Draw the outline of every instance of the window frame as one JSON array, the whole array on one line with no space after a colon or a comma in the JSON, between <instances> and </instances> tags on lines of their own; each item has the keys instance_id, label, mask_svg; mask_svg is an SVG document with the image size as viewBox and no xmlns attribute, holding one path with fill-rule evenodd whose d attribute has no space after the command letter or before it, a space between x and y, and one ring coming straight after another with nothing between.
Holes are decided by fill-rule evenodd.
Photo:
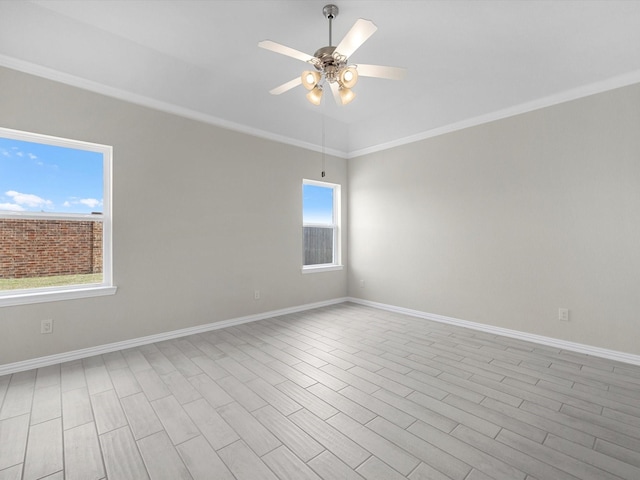
<instances>
[{"instance_id":1,"label":"window frame","mask_svg":"<svg viewBox=\"0 0 640 480\"><path fill-rule=\"evenodd\" d=\"M83 298L116 294L117 287L113 283L112 246L112 154L113 150L111 146L23 131L16 130L0 127L0 136L16 140L42 144L83 150L101 153L103 157L103 206L101 214L73 214L38 212L24 212L4 211L0 212L0 219L30 219L84 221L98 221L102 223L102 282L96 283L9 290L0 290L0 307Z\"/></svg>"},{"instance_id":2,"label":"window frame","mask_svg":"<svg viewBox=\"0 0 640 480\"><path fill-rule=\"evenodd\" d=\"M302 273L304 274L341 270L343 269L342 260L341 235L341 185L333 183L326 182L308 179L303 179L302 184L302 225L301 248L301 253ZM313 224L304 222L304 185L315 186L332 189L333 195L333 223L329 225L325 224ZM333 259L332 263L309 265L304 264L305 259L304 244L304 227L310 227L333 228Z\"/></svg>"}]
</instances>

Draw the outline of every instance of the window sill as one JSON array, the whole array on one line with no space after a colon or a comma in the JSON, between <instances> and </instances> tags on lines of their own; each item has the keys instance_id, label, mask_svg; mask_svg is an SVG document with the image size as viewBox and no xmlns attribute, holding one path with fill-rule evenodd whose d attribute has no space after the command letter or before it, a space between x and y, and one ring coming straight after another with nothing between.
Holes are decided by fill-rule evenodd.
<instances>
[{"instance_id":1,"label":"window sill","mask_svg":"<svg viewBox=\"0 0 640 480\"><path fill-rule=\"evenodd\" d=\"M66 290L60 289L41 291L25 291L13 293L0 294L0 307L22 305L67 300L101 296L114 295L117 290L117 286L106 286L100 285L98 286L89 286L70 289Z\"/></svg>"},{"instance_id":2,"label":"window sill","mask_svg":"<svg viewBox=\"0 0 640 480\"><path fill-rule=\"evenodd\" d=\"M302 274L316 273L342 270L344 265L336 265L330 264L332 265L328 265L306 266L302 267Z\"/></svg>"}]
</instances>

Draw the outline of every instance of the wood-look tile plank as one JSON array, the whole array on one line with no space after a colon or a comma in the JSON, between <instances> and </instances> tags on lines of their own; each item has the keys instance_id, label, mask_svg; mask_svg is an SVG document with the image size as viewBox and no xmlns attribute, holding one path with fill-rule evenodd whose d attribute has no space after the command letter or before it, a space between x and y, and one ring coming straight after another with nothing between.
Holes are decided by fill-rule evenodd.
<instances>
[{"instance_id":1,"label":"wood-look tile plank","mask_svg":"<svg viewBox=\"0 0 640 480\"><path fill-rule=\"evenodd\" d=\"M247 383L247 386L267 402L273 406L285 416L297 411L303 407L300 404L284 393L280 390L260 378L257 378Z\"/></svg>"},{"instance_id":2,"label":"wood-look tile plank","mask_svg":"<svg viewBox=\"0 0 640 480\"><path fill-rule=\"evenodd\" d=\"M269 404L253 413L258 420L263 425L304 462L309 460L322 452L324 448L308 434Z\"/></svg>"},{"instance_id":3,"label":"wood-look tile plank","mask_svg":"<svg viewBox=\"0 0 640 480\"><path fill-rule=\"evenodd\" d=\"M181 444L176 447L182 459L194 480L234 480L234 477L224 463L206 440L202 436L198 436L187 441Z\"/></svg>"},{"instance_id":4,"label":"wood-look tile plank","mask_svg":"<svg viewBox=\"0 0 640 480\"><path fill-rule=\"evenodd\" d=\"M275 449L262 457L262 459L275 474L279 480L323 480L284 445Z\"/></svg>"},{"instance_id":5,"label":"wood-look tile plank","mask_svg":"<svg viewBox=\"0 0 640 480\"><path fill-rule=\"evenodd\" d=\"M182 404L188 403L203 397L200 394L180 371L177 370L161 376L161 378L178 401Z\"/></svg>"},{"instance_id":6,"label":"wood-look tile plank","mask_svg":"<svg viewBox=\"0 0 640 480\"><path fill-rule=\"evenodd\" d=\"M133 435L135 439L140 439L163 430L163 426L145 395L142 392L122 399L121 403Z\"/></svg>"},{"instance_id":7,"label":"wood-look tile plank","mask_svg":"<svg viewBox=\"0 0 640 480\"><path fill-rule=\"evenodd\" d=\"M347 385L355 387L364 392L370 394L381 388L381 387L370 382L348 371L342 369L331 364L327 364L321 368L321 370L345 382Z\"/></svg>"},{"instance_id":8,"label":"wood-look tile plank","mask_svg":"<svg viewBox=\"0 0 640 480\"><path fill-rule=\"evenodd\" d=\"M275 371L298 385L305 388L318 382L316 380L308 376L300 371L295 369L288 365L278 360L273 361L268 363L268 366Z\"/></svg>"},{"instance_id":9,"label":"wood-look tile plank","mask_svg":"<svg viewBox=\"0 0 640 480\"><path fill-rule=\"evenodd\" d=\"M72 362L61 363L61 389L63 393L69 390L73 390L87 386L84 372L84 368L81 360L70 361Z\"/></svg>"},{"instance_id":10,"label":"wood-look tile plank","mask_svg":"<svg viewBox=\"0 0 640 480\"><path fill-rule=\"evenodd\" d=\"M340 413L330 418L327 422L373 455L380 459L397 471L404 475L409 474L421 461L393 443L362 425L344 413Z\"/></svg>"},{"instance_id":11,"label":"wood-look tile plank","mask_svg":"<svg viewBox=\"0 0 640 480\"><path fill-rule=\"evenodd\" d=\"M165 431L162 431L157 433L150 435L137 441L138 446L151 480L193 480L189 472Z\"/></svg>"},{"instance_id":12,"label":"wood-look tile plank","mask_svg":"<svg viewBox=\"0 0 640 480\"><path fill-rule=\"evenodd\" d=\"M77 389L64 391L62 394L62 413L64 429L73 428L86 423L92 422L94 419L89 395L86 387L82 387Z\"/></svg>"},{"instance_id":13,"label":"wood-look tile plank","mask_svg":"<svg viewBox=\"0 0 640 480\"><path fill-rule=\"evenodd\" d=\"M410 480L450 480L450 477L446 476L441 472L426 464L423 461L407 478Z\"/></svg>"},{"instance_id":14,"label":"wood-look tile plank","mask_svg":"<svg viewBox=\"0 0 640 480\"><path fill-rule=\"evenodd\" d=\"M0 420L22 415L31 411L32 401L35 385L36 369L31 371L15 373L11 377L0 411Z\"/></svg>"},{"instance_id":15,"label":"wood-look tile plank","mask_svg":"<svg viewBox=\"0 0 640 480\"><path fill-rule=\"evenodd\" d=\"M54 384L34 389L33 402L31 409L31 424L36 424L45 421L60 417L62 414L61 397L60 384Z\"/></svg>"},{"instance_id":16,"label":"wood-look tile plank","mask_svg":"<svg viewBox=\"0 0 640 480\"><path fill-rule=\"evenodd\" d=\"M101 434L120 427L127 425L127 421L119 401L114 390L110 390L90 396L98 433Z\"/></svg>"},{"instance_id":17,"label":"wood-look tile plank","mask_svg":"<svg viewBox=\"0 0 640 480\"><path fill-rule=\"evenodd\" d=\"M224 389L208 376L205 374L189 377L189 381L202 396L204 398L214 407L222 406L233 402L234 400Z\"/></svg>"},{"instance_id":18,"label":"wood-look tile plank","mask_svg":"<svg viewBox=\"0 0 640 480\"><path fill-rule=\"evenodd\" d=\"M83 362L85 365L85 375L87 383L87 387L90 395L96 394L110 390L114 388L110 377L105 365L103 364L91 364L87 361L90 359L84 359ZM101 356L93 357L102 361Z\"/></svg>"},{"instance_id":19,"label":"wood-look tile plank","mask_svg":"<svg viewBox=\"0 0 640 480\"><path fill-rule=\"evenodd\" d=\"M307 390L334 407L341 412L345 413L362 424L364 424L376 417L376 414L356 402L329 388L322 384L318 383L307 388Z\"/></svg>"},{"instance_id":20,"label":"wood-look tile plank","mask_svg":"<svg viewBox=\"0 0 640 480\"><path fill-rule=\"evenodd\" d=\"M64 460L65 478L68 480L99 480L105 477L105 471L103 465L101 452L95 425L92 423L89 423L73 428L64 431Z\"/></svg>"},{"instance_id":21,"label":"wood-look tile plank","mask_svg":"<svg viewBox=\"0 0 640 480\"><path fill-rule=\"evenodd\" d=\"M274 474L258 456L242 441L238 441L225 447L218 451L220 457L231 471L237 480L278 480Z\"/></svg>"},{"instance_id":22,"label":"wood-look tile plank","mask_svg":"<svg viewBox=\"0 0 640 480\"><path fill-rule=\"evenodd\" d=\"M217 450L238 440L240 437L206 400L200 399L184 405L184 409L192 420L198 427L201 432L214 449Z\"/></svg>"},{"instance_id":23,"label":"wood-look tile plank","mask_svg":"<svg viewBox=\"0 0 640 480\"><path fill-rule=\"evenodd\" d=\"M162 424L166 432L175 446L195 437L199 436L200 432L196 426L191 420L186 412L173 395L150 402Z\"/></svg>"},{"instance_id":24,"label":"wood-look tile plank","mask_svg":"<svg viewBox=\"0 0 640 480\"><path fill-rule=\"evenodd\" d=\"M0 471L22 463L24 458L29 429L29 414L22 415L0 420Z\"/></svg>"},{"instance_id":25,"label":"wood-look tile plank","mask_svg":"<svg viewBox=\"0 0 640 480\"><path fill-rule=\"evenodd\" d=\"M216 383L222 387L228 394L244 407L247 411L251 412L267 405L267 402L244 383L239 381L238 379L231 375L220 379ZM270 384L266 384L272 388L273 388Z\"/></svg>"},{"instance_id":26,"label":"wood-look tile plank","mask_svg":"<svg viewBox=\"0 0 640 480\"><path fill-rule=\"evenodd\" d=\"M361 480L364 478L346 464L344 462L329 451L325 451L313 459L308 464L321 478L326 479L357 480Z\"/></svg>"},{"instance_id":27,"label":"wood-look tile plank","mask_svg":"<svg viewBox=\"0 0 640 480\"><path fill-rule=\"evenodd\" d=\"M433 426L447 433L452 431L459 423L455 420L428 409L412 401L383 389L380 389L373 394L373 397L382 401L413 417Z\"/></svg>"},{"instance_id":28,"label":"wood-look tile plank","mask_svg":"<svg viewBox=\"0 0 640 480\"><path fill-rule=\"evenodd\" d=\"M475 415L469 413L452 405L433 399L433 398L418 392L414 392L406 398L422 406L443 416L468 426L492 438L500 431L501 427Z\"/></svg>"},{"instance_id":29,"label":"wood-look tile plank","mask_svg":"<svg viewBox=\"0 0 640 480\"><path fill-rule=\"evenodd\" d=\"M252 415L236 402L234 402L217 409L220 415L237 433L255 453L261 456L276 448L281 445L280 441Z\"/></svg>"},{"instance_id":30,"label":"wood-look tile plank","mask_svg":"<svg viewBox=\"0 0 640 480\"><path fill-rule=\"evenodd\" d=\"M579 427L579 422L561 421L563 415L553 410L546 409L532 405L531 409L524 404L521 408L515 408L487 397L482 403L482 405L496 412L506 414L511 418L539 428L548 433L552 433L589 447L592 447L595 441L594 435L582 431L574 426Z\"/></svg>"},{"instance_id":31,"label":"wood-look tile plank","mask_svg":"<svg viewBox=\"0 0 640 480\"><path fill-rule=\"evenodd\" d=\"M272 385L276 385L281 383L287 380L284 376L280 374L263 363L259 362L253 358L248 358L241 363L241 364L254 373L258 377L271 384Z\"/></svg>"},{"instance_id":32,"label":"wood-look tile plank","mask_svg":"<svg viewBox=\"0 0 640 480\"><path fill-rule=\"evenodd\" d=\"M151 368L137 371L132 368L131 369L144 393L149 401L157 400L157 399L165 397L171 394L170 390L160 377L156 371Z\"/></svg>"},{"instance_id":33,"label":"wood-look tile plank","mask_svg":"<svg viewBox=\"0 0 640 480\"><path fill-rule=\"evenodd\" d=\"M53 386L55 385L60 386L61 382L61 369L60 364L49 365L51 366L42 367L37 369L35 388L38 389L40 388Z\"/></svg>"},{"instance_id":34,"label":"wood-look tile plank","mask_svg":"<svg viewBox=\"0 0 640 480\"><path fill-rule=\"evenodd\" d=\"M142 371L152 369L151 365L144 356L141 351L135 348L132 348L121 351L122 354L129 367L134 374Z\"/></svg>"},{"instance_id":35,"label":"wood-look tile plank","mask_svg":"<svg viewBox=\"0 0 640 480\"><path fill-rule=\"evenodd\" d=\"M126 397L141 392L142 388L129 368L125 366L124 368L118 368L108 369L114 387L119 398Z\"/></svg>"},{"instance_id":36,"label":"wood-look tile plank","mask_svg":"<svg viewBox=\"0 0 640 480\"><path fill-rule=\"evenodd\" d=\"M597 439L594 449L599 452L603 453L608 456L619 460L627 464L640 468L640 450L636 451L622 447L608 441Z\"/></svg>"},{"instance_id":37,"label":"wood-look tile plank","mask_svg":"<svg viewBox=\"0 0 640 480\"><path fill-rule=\"evenodd\" d=\"M411 433L379 417L378 417L368 424L367 427L398 446L410 454L428 464L451 478L455 480L461 480L465 478L471 470L470 466L461 460L454 456L456 452L449 453Z\"/></svg>"},{"instance_id":38,"label":"wood-look tile plank","mask_svg":"<svg viewBox=\"0 0 640 480\"><path fill-rule=\"evenodd\" d=\"M289 416L289 419L305 431L312 437L344 462L351 468L355 468L369 457L370 453L341 432L329 424L325 422L306 410L301 410Z\"/></svg>"},{"instance_id":39,"label":"wood-look tile plank","mask_svg":"<svg viewBox=\"0 0 640 480\"><path fill-rule=\"evenodd\" d=\"M99 435L107 475L110 480L148 480L149 478L137 445L128 427L124 427Z\"/></svg>"},{"instance_id":40,"label":"wood-look tile plank","mask_svg":"<svg viewBox=\"0 0 640 480\"><path fill-rule=\"evenodd\" d=\"M320 418L324 420L338 413L338 410L323 400L296 384L288 380L277 385L276 388L282 392L298 404Z\"/></svg>"},{"instance_id":41,"label":"wood-look tile plank","mask_svg":"<svg viewBox=\"0 0 640 480\"><path fill-rule=\"evenodd\" d=\"M19 464L0 471L0 480L21 480L22 476L23 465Z\"/></svg>"},{"instance_id":42,"label":"wood-look tile plank","mask_svg":"<svg viewBox=\"0 0 640 480\"><path fill-rule=\"evenodd\" d=\"M124 357L120 351L115 351L113 352L109 352L102 355L103 360L105 365L109 371L119 369L128 368L128 365Z\"/></svg>"},{"instance_id":43,"label":"wood-look tile plank","mask_svg":"<svg viewBox=\"0 0 640 480\"><path fill-rule=\"evenodd\" d=\"M403 428L407 427L417 420L416 418L391 405L363 392L357 388L349 386L339 391L339 393L352 401L357 403L368 410L390 421Z\"/></svg>"},{"instance_id":44,"label":"wood-look tile plank","mask_svg":"<svg viewBox=\"0 0 640 480\"><path fill-rule=\"evenodd\" d=\"M640 479L640 468L638 468L589 448L584 447L569 441L553 435L549 435L544 442L544 445L552 449L563 453L581 461L624 479L629 480L635 480Z\"/></svg>"},{"instance_id":45,"label":"wood-look tile plank","mask_svg":"<svg viewBox=\"0 0 640 480\"><path fill-rule=\"evenodd\" d=\"M372 456L356 469L356 472L368 480L402 480L408 478L394 470L375 456Z\"/></svg>"},{"instance_id":46,"label":"wood-look tile plank","mask_svg":"<svg viewBox=\"0 0 640 480\"><path fill-rule=\"evenodd\" d=\"M444 433L428 425L418 421L406 430L445 451L450 452L456 452L456 458L491 477L496 480L524 480L527 474L519 470L510 465L483 452L450 435Z\"/></svg>"},{"instance_id":47,"label":"wood-look tile plank","mask_svg":"<svg viewBox=\"0 0 640 480\"><path fill-rule=\"evenodd\" d=\"M414 391L413 389L407 386L368 370L359 366L355 366L347 371L379 387L395 393L404 397L405 397Z\"/></svg>"},{"instance_id":48,"label":"wood-look tile plank","mask_svg":"<svg viewBox=\"0 0 640 480\"><path fill-rule=\"evenodd\" d=\"M582 480L615 480L614 476L607 473L582 462L577 461L569 456L545 446L529 440L519 435L504 429L496 436L496 440L528 455L549 465L557 465L557 468Z\"/></svg>"},{"instance_id":49,"label":"wood-look tile plank","mask_svg":"<svg viewBox=\"0 0 640 480\"><path fill-rule=\"evenodd\" d=\"M54 419L31 426L29 430L29 436L24 465L24 480L38 479L45 476L59 471L63 469L63 453L62 430L62 423L60 418Z\"/></svg>"}]
</instances>

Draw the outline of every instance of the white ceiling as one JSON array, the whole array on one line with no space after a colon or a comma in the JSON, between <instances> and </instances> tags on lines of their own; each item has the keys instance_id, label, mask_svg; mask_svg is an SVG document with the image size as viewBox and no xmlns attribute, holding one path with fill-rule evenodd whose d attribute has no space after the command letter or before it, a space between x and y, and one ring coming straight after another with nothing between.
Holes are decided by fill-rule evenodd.
<instances>
[{"instance_id":1,"label":"white ceiling","mask_svg":"<svg viewBox=\"0 0 640 480\"><path fill-rule=\"evenodd\" d=\"M362 77L354 89L358 96L352 104L338 107L328 94L319 108L308 104L302 86L276 97L267 91L299 75L307 66L302 62L258 48L256 43L267 38L310 54L328 43L328 22L321 12L328 0L255 1L45 0L0 0L0 64L104 93L250 133L316 149L321 145L323 117L327 151L348 157L640 81L640 1L503 0L389 1L335 0L341 12L333 23L333 44L337 43L359 17L374 21L379 30L352 56L350 63L366 63L406 67L409 75L402 82Z\"/></svg>"}]
</instances>

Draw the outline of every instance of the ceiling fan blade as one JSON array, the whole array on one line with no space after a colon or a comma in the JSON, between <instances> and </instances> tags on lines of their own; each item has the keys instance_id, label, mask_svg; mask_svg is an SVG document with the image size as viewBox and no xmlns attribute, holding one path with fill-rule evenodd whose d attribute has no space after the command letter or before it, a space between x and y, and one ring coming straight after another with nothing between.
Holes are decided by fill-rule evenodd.
<instances>
[{"instance_id":1,"label":"ceiling fan blade","mask_svg":"<svg viewBox=\"0 0 640 480\"><path fill-rule=\"evenodd\" d=\"M357 64L356 67L359 76L382 78L394 80L401 80L405 78L407 71L405 68L385 66L364 64Z\"/></svg>"},{"instance_id":2,"label":"ceiling fan blade","mask_svg":"<svg viewBox=\"0 0 640 480\"><path fill-rule=\"evenodd\" d=\"M341 98L339 94L339 86L337 82L332 82L334 83L329 83L334 99L337 105L342 106L342 102Z\"/></svg>"},{"instance_id":3,"label":"ceiling fan blade","mask_svg":"<svg viewBox=\"0 0 640 480\"><path fill-rule=\"evenodd\" d=\"M372 21L362 19L358 19L336 48L336 51L348 58L378 29Z\"/></svg>"},{"instance_id":4,"label":"ceiling fan blade","mask_svg":"<svg viewBox=\"0 0 640 480\"><path fill-rule=\"evenodd\" d=\"M301 77L299 76L269 91L270 94L275 95L279 95L301 84L302 82Z\"/></svg>"},{"instance_id":5,"label":"ceiling fan blade","mask_svg":"<svg viewBox=\"0 0 640 480\"><path fill-rule=\"evenodd\" d=\"M269 40L265 40L258 43L259 47L281 54L289 56L295 58L304 62L308 62L315 57L313 56L283 45Z\"/></svg>"}]
</instances>

